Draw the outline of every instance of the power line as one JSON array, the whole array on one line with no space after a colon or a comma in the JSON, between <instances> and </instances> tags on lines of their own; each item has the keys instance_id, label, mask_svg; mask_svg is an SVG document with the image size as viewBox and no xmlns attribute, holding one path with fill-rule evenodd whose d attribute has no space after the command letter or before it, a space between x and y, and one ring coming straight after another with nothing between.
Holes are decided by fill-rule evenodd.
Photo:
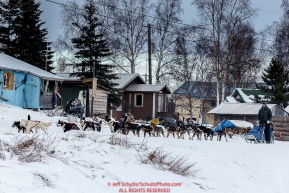
<instances>
[{"instance_id":1,"label":"power line","mask_svg":"<svg viewBox=\"0 0 289 193\"><path fill-rule=\"evenodd\" d=\"M52 0L47 0L45 1L49 2L60 5L60 6L73 8L72 6L62 3L56 2ZM116 20L120 21L119 20L119 19L105 15L100 14L98 13L94 13L97 15L108 18ZM195 27L207 30L209 29L197 26L187 24L179 23L179 24L188 26L192 27L196 28ZM171 33L171 35L175 35L180 34L188 36L187 35L187 34L182 33L178 32L178 33L167 30L165 31ZM271 52L275 52L273 51L263 49L259 49L254 48L252 49L256 50ZM150 16L143 14L132 12L135 14L137 14L149 17L156 18L158 17ZM152 26L154 25L151 25L151 28L155 28L154 29L163 31L165 30L158 28ZM262 40L271 41L275 41L273 40L268 40L263 38L262 39ZM214 40L208 39L206 38L206 40L214 42L212 41ZM200 40L204 38L199 36ZM147 27L148 26L142 25L143 27ZM109 6L109 5L102 4L102 5ZM117 8L115 9L119 9L121 10L123 9ZM261 38L255 38L260 40ZM197 42L197 40L192 41L195 42ZM123 43L122 45L124 46ZM126 11L125 9L124 11ZM160 19L159 17L158 19Z\"/></svg>"},{"instance_id":2,"label":"power line","mask_svg":"<svg viewBox=\"0 0 289 193\"><path fill-rule=\"evenodd\" d=\"M126 10L124 9L122 9L118 7L114 7L112 8L117 9L125 12L129 12L133 14L138 14L136 15L144 16L150 18L161 20L161 18L153 16L148 15L135 12ZM185 24L181 22L176 22L179 20L174 20L176 24L180 24L186 26L201 28L201 26L208 26L209 24L202 25L198 25L194 26L196 25ZM63 3L56 2L52 0L45 0L48 2L54 3L65 7L69 7L73 8L73 7ZM102 15L98 13L95 14L97 15L113 19L117 20L117 18L108 16ZM111 5L103 4L98 2L98 4L103 5L108 7L112 7Z\"/></svg>"},{"instance_id":3,"label":"power line","mask_svg":"<svg viewBox=\"0 0 289 193\"><path fill-rule=\"evenodd\" d=\"M271 11L258 8L256 8L256 9L261 11L273 13L277 14L281 14L282 16L282 13Z\"/></svg>"},{"instance_id":4,"label":"power line","mask_svg":"<svg viewBox=\"0 0 289 193\"><path fill-rule=\"evenodd\" d=\"M201 25L194 25L186 24L177 22L175 23L180 24L186 26L208 30L207 28L199 27L202 26L207 26L211 24ZM73 7L66 4L61 3L53 1L54 0L45 0L48 2L54 3L65 7L69 7L73 8ZM131 13L136 14L143 16L149 17L151 18L160 19L160 18L153 16L151 16L147 15L134 12ZM116 20L120 20L114 17L109 16L100 14L98 13L95 14L97 15L108 18ZM112 7L113 6L105 4L99 3L97 4L99 4L110 7ZM274 42L274 40L271 40L262 38L263 39L262 40ZM119 10L128 12L128 11L123 9L114 7L114 8L119 9ZM153 28L159 30L164 31L164 30L157 28ZM142 25L143 27L147 27L148 26ZM257 39L261 40L261 38L257 38ZM267 10L263 10L261 11L265 11ZM262 9L257 9L260 10ZM171 31L166 31L169 32ZM276 11L275 13L277 13ZM173 33L175 33L174 31Z\"/></svg>"},{"instance_id":5,"label":"power line","mask_svg":"<svg viewBox=\"0 0 289 193\"><path fill-rule=\"evenodd\" d=\"M214 42L214 40L208 38L204 38L199 36L200 37L196 37L200 39L198 39L194 38L196 39L190 39L194 42L198 42L198 40L204 40ZM169 32L169 35L176 35L178 34L183 35L187 37L188 37L188 34L179 32L175 33L177 32L168 31L168 30L165 32ZM256 50L269 52L273 53L275 51L264 49L252 48L252 50ZM154 28L155 29L161 30L162 29ZM257 40L260 39L259 40L262 38L256 38ZM270 41L274 41L272 40L267 40ZM265 40L267 39L262 39Z\"/></svg>"},{"instance_id":6,"label":"power line","mask_svg":"<svg viewBox=\"0 0 289 193\"><path fill-rule=\"evenodd\" d=\"M129 12L135 14L139 14L137 15L144 16L149 18L158 19L156 20L161 20L161 18L155 16L151 16L146 14L143 14L131 11L126 10L118 7L114 7L110 5L99 3L101 2L96 2L99 4L105 6L112 7L112 8L120 10L125 12ZM176 24L187 25L185 26L197 27L189 24L185 24L181 22L178 21L180 20L177 20L173 19L173 22L174 20ZM205 25L197 25L200 26L204 26L209 25L207 24Z\"/></svg>"},{"instance_id":7,"label":"power line","mask_svg":"<svg viewBox=\"0 0 289 193\"><path fill-rule=\"evenodd\" d=\"M141 16L144 16L149 18L158 19L156 20L161 20L161 18L155 16L151 16L146 14L137 13L137 12L130 11L117 7L111 5L98 2L97 2L98 4L109 7L120 10L125 12L129 12L133 14L137 14ZM176 24L180 24L185 26L194 27L207 26L211 24L198 25L195 25L187 24L180 22L177 21L179 20L175 20L173 18L173 21L175 21ZM46 0L46 1L57 4L63 6L71 7L71 6L63 4L64 3L59 3L52 0ZM282 14L282 13L266 10L258 8L255 8L258 10L271 13ZM115 19L117 19L112 17L106 16L104 17L106 17ZM103 16L103 15L98 14L98 15Z\"/></svg>"}]
</instances>

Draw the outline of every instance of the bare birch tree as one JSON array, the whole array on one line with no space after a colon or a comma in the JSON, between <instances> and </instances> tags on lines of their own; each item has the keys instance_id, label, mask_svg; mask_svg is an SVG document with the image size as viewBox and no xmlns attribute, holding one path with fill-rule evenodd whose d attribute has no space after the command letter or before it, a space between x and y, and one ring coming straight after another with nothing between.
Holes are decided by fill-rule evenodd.
<instances>
[{"instance_id":1,"label":"bare birch tree","mask_svg":"<svg viewBox=\"0 0 289 193\"><path fill-rule=\"evenodd\" d=\"M62 73L66 71L66 69L68 66L68 65L65 58L58 58L57 63L57 71Z\"/></svg>"},{"instance_id":2,"label":"bare birch tree","mask_svg":"<svg viewBox=\"0 0 289 193\"><path fill-rule=\"evenodd\" d=\"M119 0L116 5L118 9L115 9L113 13L114 20L113 22L112 29L113 33L110 34L111 44L110 48L113 53L111 60L117 66L123 71L133 73L136 71L136 66L140 63L138 60L144 50L145 46L147 43L147 23L148 19L147 17L152 7L149 0Z\"/></svg>"},{"instance_id":3,"label":"bare birch tree","mask_svg":"<svg viewBox=\"0 0 289 193\"><path fill-rule=\"evenodd\" d=\"M55 46L57 60L65 60L70 64L75 64L80 62L80 60L74 57L76 52L76 50L73 45L71 41L71 39L76 37L82 32L73 24L77 24L79 25L84 22L82 17L83 9L81 5L75 0L71 1L66 2L66 6L63 6L60 14L62 19L62 24L63 32L57 39L54 44L54 48ZM71 71L73 71L72 68Z\"/></svg>"},{"instance_id":4,"label":"bare birch tree","mask_svg":"<svg viewBox=\"0 0 289 193\"><path fill-rule=\"evenodd\" d=\"M177 38L176 42L175 51L175 57L174 64L169 65L170 74L172 78L178 83L183 83L179 88L178 94L175 94L176 108L181 110L185 112L187 116L191 118L195 115L200 118L204 109L203 100L208 94L212 90L208 86L210 82L211 72L210 62L194 53L194 49L193 45L187 38L185 34L180 34Z\"/></svg>"},{"instance_id":5,"label":"bare birch tree","mask_svg":"<svg viewBox=\"0 0 289 193\"><path fill-rule=\"evenodd\" d=\"M193 4L197 7L200 18L200 24L205 24L207 25L199 30L199 36L202 37L198 44L198 49L202 51L211 61L214 66L216 84L217 104L219 106L220 98L220 89L221 91L221 101L224 101L225 90L228 76L228 71L231 61L234 56L231 52L231 50L234 45L232 41L233 37L233 32L237 29L238 23L242 22L249 21L255 13L255 10L251 6L251 0L193 0Z\"/></svg>"},{"instance_id":6,"label":"bare birch tree","mask_svg":"<svg viewBox=\"0 0 289 193\"><path fill-rule=\"evenodd\" d=\"M71 39L72 39L78 36L82 33L80 29L76 26L80 26L85 22L82 16L83 14L83 6L76 0L67 1L65 6L62 7L61 13L63 32L57 39L54 45L57 51L56 56L59 60L63 61L65 59L67 63L73 64L80 63L79 59L74 57L76 51L72 44ZM100 34L102 34L107 38L109 43L111 41L110 36L111 27L113 23L113 13L116 7L116 0L104 1L106 0L90 0L97 8L97 14L99 17L99 22L103 24L98 30Z\"/></svg>"},{"instance_id":7,"label":"bare birch tree","mask_svg":"<svg viewBox=\"0 0 289 193\"><path fill-rule=\"evenodd\" d=\"M155 74L156 80L156 84L159 84L166 78L164 77L167 73L167 66L173 62L172 51L173 53L173 46L175 42L176 36L177 23L181 21L180 16L183 11L181 7L182 0L159 0L155 8L155 18L154 22L152 39L153 45L153 53L156 60L156 70Z\"/></svg>"},{"instance_id":8,"label":"bare birch tree","mask_svg":"<svg viewBox=\"0 0 289 193\"><path fill-rule=\"evenodd\" d=\"M240 22L233 33L231 43L232 41L232 48L230 52L231 56L231 60L229 66L228 75L228 79L234 82L234 88L236 88L238 83L244 83L244 87L248 83L254 83L258 80L256 76L260 70L262 63L263 59L263 55L255 54L259 51L255 50L258 40L256 36L257 35L254 29L250 23L242 23Z\"/></svg>"},{"instance_id":9,"label":"bare birch tree","mask_svg":"<svg viewBox=\"0 0 289 193\"><path fill-rule=\"evenodd\" d=\"M283 10L283 15L280 20L280 21L273 23L271 27L271 33L274 37L273 48L274 51L273 56L284 64L287 70L289 69L289 10L289 1L287 0L282 0L281 7Z\"/></svg>"}]
</instances>

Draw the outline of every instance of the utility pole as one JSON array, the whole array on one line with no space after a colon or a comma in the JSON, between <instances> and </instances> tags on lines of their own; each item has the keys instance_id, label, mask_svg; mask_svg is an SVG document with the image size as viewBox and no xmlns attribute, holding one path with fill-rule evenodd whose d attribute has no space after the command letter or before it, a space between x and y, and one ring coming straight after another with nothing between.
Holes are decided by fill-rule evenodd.
<instances>
[{"instance_id":1,"label":"utility pole","mask_svg":"<svg viewBox=\"0 0 289 193\"><path fill-rule=\"evenodd\" d=\"M145 77L145 82L148 83L147 80L147 75L148 77L147 72L145 75L141 75Z\"/></svg>"},{"instance_id":2,"label":"utility pole","mask_svg":"<svg viewBox=\"0 0 289 193\"><path fill-rule=\"evenodd\" d=\"M48 41L47 43L46 56L46 64L45 69L47 72L47 64L48 50Z\"/></svg>"},{"instance_id":3,"label":"utility pole","mask_svg":"<svg viewBox=\"0 0 289 193\"><path fill-rule=\"evenodd\" d=\"M151 55L151 26L152 25L148 24L148 56L149 72L149 84L152 84L152 70Z\"/></svg>"}]
</instances>

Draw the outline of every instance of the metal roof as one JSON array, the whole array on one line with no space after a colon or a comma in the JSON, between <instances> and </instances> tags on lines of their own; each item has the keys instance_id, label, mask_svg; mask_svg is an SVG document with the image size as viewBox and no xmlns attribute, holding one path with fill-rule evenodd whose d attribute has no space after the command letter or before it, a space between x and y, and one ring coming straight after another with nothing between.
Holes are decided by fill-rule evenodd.
<instances>
[{"instance_id":1,"label":"metal roof","mask_svg":"<svg viewBox=\"0 0 289 193\"><path fill-rule=\"evenodd\" d=\"M257 115L261 107L261 104L251 103L228 103L224 102L207 113L212 114L222 114L227 115L225 114L243 115ZM277 104L267 104L268 108L272 109Z\"/></svg>"},{"instance_id":2,"label":"metal roof","mask_svg":"<svg viewBox=\"0 0 289 193\"><path fill-rule=\"evenodd\" d=\"M249 103L254 103L254 100L251 99L245 94L241 88L236 88L235 90L233 93L234 96L234 93L235 92L239 94L239 95L242 100L242 102Z\"/></svg>"},{"instance_id":3,"label":"metal roof","mask_svg":"<svg viewBox=\"0 0 289 193\"><path fill-rule=\"evenodd\" d=\"M289 104L284 110L289 113Z\"/></svg>"},{"instance_id":4,"label":"metal roof","mask_svg":"<svg viewBox=\"0 0 289 193\"><path fill-rule=\"evenodd\" d=\"M132 81L137 78L138 78L145 84L146 84L142 77L139 74L135 73L118 73L116 74L118 78L118 79L113 80L113 83L119 84L118 85L114 87L118 89L122 89L126 86Z\"/></svg>"},{"instance_id":5,"label":"metal roof","mask_svg":"<svg viewBox=\"0 0 289 193\"><path fill-rule=\"evenodd\" d=\"M232 96L228 96L224 99L228 102L231 103L238 103L238 101Z\"/></svg>"},{"instance_id":6,"label":"metal roof","mask_svg":"<svg viewBox=\"0 0 289 193\"><path fill-rule=\"evenodd\" d=\"M72 73L56 73L56 75L62 78L66 81L78 81L82 82L81 77L71 76L69 75Z\"/></svg>"},{"instance_id":7,"label":"metal roof","mask_svg":"<svg viewBox=\"0 0 289 193\"><path fill-rule=\"evenodd\" d=\"M159 92L165 88L168 92L170 94L171 92L166 85L158 85L142 84L134 84L132 85L125 90L126 91L143 92Z\"/></svg>"},{"instance_id":8,"label":"metal roof","mask_svg":"<svg viewBox=\"0 0 289 193\"><path fill-rule=\"evenodd\" d=\"M178 88L172 93L175 94L180 94L180 95L189 93L193 98L201 98L200 94L204 95L201 97L208 98L215 98L216 96L216 83L214 82L204 82L190 81L186 81Z\"/></svg>"},{"instance_id":9,"label":"metal roof","mask_svg":"<svg viewBox=\"0 0 289 193\"><path fill-rule=\"evenodd\" d=\"M243 93L247 95L247 96L252 95L272 95L272 94L265 92L264 92L259 89L242 89Z\"/></svg>"},{"instance_id":10,"label":"metal roof","mask_svg":"<svg viewBox=\"0 0 289 193\"><path fill-rule=\"evenodd\" d=\"M82 83L82 81L83 81L81 77L71 76L70 77L70 73L56 73L57 76L64 78L64 81L70 82L70 80L73 84L73 82L77 82ZM112 90L105 87L98 84L97 83L97 87L100 88L104 90L110 91Z\"/></svg>"},{"instance_id":11,"label":"metal roof","mask_svg":"<svg viewBox=\"0 0 289 193\"><path fill-rule=\"evenodd\" d=\"M2 53L0 53L0 69L5 69L10 70L19 71L34 75L43 79L52 80L57 80L62 81L63 79L63 78L41 69L37 67L22 61L7 55Z\"/></svg>"},{"instance_id":12,"label":"metal roof","mask_svg":"<svg viewBox=\"0 0 289 193\"><path fill-rule=\"evenodd\" d=\"M173 94L180 94L180 95L189 93L193 98L201 98L201 93L203 98L216 98L216 82L211 82L191 81L186 81L173 92ZM256 89L256 85L260 86L264 86L266 84L262 83L235 83L237 84L231 83L227 83L226 85L225 92L225 96L230 95L234 91L236 87L234 86L237 86L237 88L247 88L246 91L249 89ZM222 89L222 85L220 82L220 90Z\"/></svg>"}]
</instances>

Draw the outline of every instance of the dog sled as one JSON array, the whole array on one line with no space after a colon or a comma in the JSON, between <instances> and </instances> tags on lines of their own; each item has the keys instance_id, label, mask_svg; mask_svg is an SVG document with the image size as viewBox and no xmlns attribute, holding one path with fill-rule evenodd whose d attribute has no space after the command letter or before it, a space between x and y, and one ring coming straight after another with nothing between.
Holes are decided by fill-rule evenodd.
<instances>
[{"instance_id":1,"label":"dog sled","mask_svg":"<svg viewBox=\"0 0 289 193\"><path fill-rule=\"evenodd\" d=\"M227 140L226 136L228 135L231 139L234 134L238 134L247 133L253 126L253 124L249 122L245 121L237 120L226 120L226 119L222 121L214 128L214 132L217 136L217 140L220 142L223 134L226 139L227 142Z\"/></svg>"},{"instance_id":2,"label":"dog sled","mask_svg":"<svg viewBox=\"0 0 289 193\"><path fill-rule=\"evenodd\" d=\"M250 142L250 143L254 142L255 143L264 143L265 141L265 137L264 132L265 126L256 126L252 129L246 134L244 136L245 141L248 143ZM270 137L271 135L270 143L274 143L274 130L272 126L270 124Z\"/></svg>"},{"instance_id":3,"label":"dog sled","mask_svg":"<svg viewBox=\"0 0 289 193\"><path fill-rule=\"evenodd\" d=\"M50 117L57 116L62 116L64 115L63 108L62 106L55 106L55 108L51 109L44 109L43 111L46 115Z\"/></svg>"}]
</instances>

